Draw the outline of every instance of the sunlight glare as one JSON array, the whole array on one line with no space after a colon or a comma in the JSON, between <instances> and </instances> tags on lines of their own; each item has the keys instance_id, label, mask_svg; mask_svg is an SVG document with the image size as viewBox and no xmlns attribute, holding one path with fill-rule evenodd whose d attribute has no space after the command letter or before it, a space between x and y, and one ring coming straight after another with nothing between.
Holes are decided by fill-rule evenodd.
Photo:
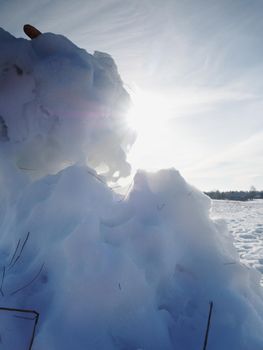
<instances>
[{"instance_id":1,"label":"sunlight glare","mask_svg":"<svg viewBox=\"0 0 263 350\"><path fill-rule=\"evenodd\" d=\"M158 132L159 128L164 126L164 120L169 119L169 111L167 106L167 102L164 98L157 94L136 89L135 93L131 95L132 97L132 106L129 111L127 117L128 125L133 129L140 135L142 133L153 133Z\"/></svg>"},{"instance_id":2,"label":"sunlight glare","mask_svg":"<svg viewBox=\"0 0 263 350\"><path fill-rule=\"evenodd\" d=\"M169 129L168 120L171 119L172 115L167 99L160 95L153 92L149 92L143 91L137 88L135 92L131 93L132 99L132 106L127 116L127 120L129 127L136 131L137 135L137 139L131 150L128 158L134 168L141 168L149 170L155 170L159 168L171 166L171 158L167 151L171 148L171 144L173 137Z\"/></svg>"}]
</instances>

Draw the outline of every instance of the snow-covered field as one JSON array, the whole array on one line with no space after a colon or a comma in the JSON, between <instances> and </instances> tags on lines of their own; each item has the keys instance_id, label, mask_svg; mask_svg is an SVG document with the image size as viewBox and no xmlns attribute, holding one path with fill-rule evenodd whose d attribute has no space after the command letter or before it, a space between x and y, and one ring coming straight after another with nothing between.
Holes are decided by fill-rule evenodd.
<instances>
[{"instance_id":1,"label":"snow-covered field","mask_svg":"<svg viewBox=\"0 0 263 350\"><path fill-rule=\"evenodd\" d=\"M235 241L234 243L238 250L242 262L243 262L248 266L256 267L263 275L263 200L258 200L246 202L232 201L223 201L215 200L213 203L211 215L215 218L226 218L230 232L233 234Z\"/></svg>"}]
</instances>

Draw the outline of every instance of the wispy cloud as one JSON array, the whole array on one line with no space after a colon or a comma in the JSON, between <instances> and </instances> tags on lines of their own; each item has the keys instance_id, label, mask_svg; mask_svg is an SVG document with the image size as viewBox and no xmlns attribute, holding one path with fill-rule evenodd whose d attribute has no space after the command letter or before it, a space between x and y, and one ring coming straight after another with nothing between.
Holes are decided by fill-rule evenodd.
<instances>
[{"instance_id":1,"label":"wispy cloud","mask_svg":"<svg viewBox=\"0 0 263 350\"><path fill-rule=\"evenodd\" d=\"M261 131L256 133L245 140L235 144L222 152L221 152L210 157L192 168L187 170L187 173L191 174L190 177L195 178L200 178L202 175L206 178L214 179L215 178L221 178L221 180L225 189L231 189L231 186L238 189L244 188L244 180L248 186L254 184L258 186L262 186L263 175L262 171L263 157L263 131ZM210 185L204 189L208 189L215 188L215 185Z\"/></svg>"}]
</instances>

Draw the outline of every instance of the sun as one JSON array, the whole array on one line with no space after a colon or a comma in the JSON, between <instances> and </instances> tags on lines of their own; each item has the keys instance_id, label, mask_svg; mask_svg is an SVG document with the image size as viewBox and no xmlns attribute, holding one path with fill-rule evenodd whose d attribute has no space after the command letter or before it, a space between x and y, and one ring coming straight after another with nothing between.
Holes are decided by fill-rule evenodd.
<instances>
[{"instance_id":1,"label":"sun","mask_svg":"<svg viewBox=\"0 0 263 350\"><path fill-rule=\"evenodd\" d=\"M171 111L167 99L163 96L154 92L146 91L136 88L134 92L131 94L132 102L132 106L127 115L127 123L137 134L137 139L129 154L128 158L133 167L138 168L142 168L148 170L156 170L162 167L166 167L171 165L171 159L170 154L166 151L171 149L171 144L172 136L170 131L168 122L171 117Z\"/></svg>"},{"instance_id":2,"label":"sun","mask_svg":"<svg viewBox=\"0 0 263 350\"><path fill-rule=\"evenodd\" d=\"M163 126L164 120L167 120L169 114L168 110L167 103L164 98L157 94L156 93L143 91L137 87L131 95L132 99L132 105L127 115L127 121L129 126L133 129L139 134L147 134L151 133L158 132L159 128Z\"/></svg>"}]
</instances>

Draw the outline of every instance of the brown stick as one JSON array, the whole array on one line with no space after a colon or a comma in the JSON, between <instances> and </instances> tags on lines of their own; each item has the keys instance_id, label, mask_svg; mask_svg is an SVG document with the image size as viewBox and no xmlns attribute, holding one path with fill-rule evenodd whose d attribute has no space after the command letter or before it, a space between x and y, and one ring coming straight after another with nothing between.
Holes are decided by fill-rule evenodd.
<instances>
[{"instance_id":1,"label":"brown stick","mask_svg":"<svg viewBox=\"0 0 263 350\"><path fill-rule=\"evenodd\" d=\"M23 28L24 31L27 36L31 39L32 39L36 38L42 34L40 31L31 25L29 24L25 24Z\"/></svg>"}]
</instances>

